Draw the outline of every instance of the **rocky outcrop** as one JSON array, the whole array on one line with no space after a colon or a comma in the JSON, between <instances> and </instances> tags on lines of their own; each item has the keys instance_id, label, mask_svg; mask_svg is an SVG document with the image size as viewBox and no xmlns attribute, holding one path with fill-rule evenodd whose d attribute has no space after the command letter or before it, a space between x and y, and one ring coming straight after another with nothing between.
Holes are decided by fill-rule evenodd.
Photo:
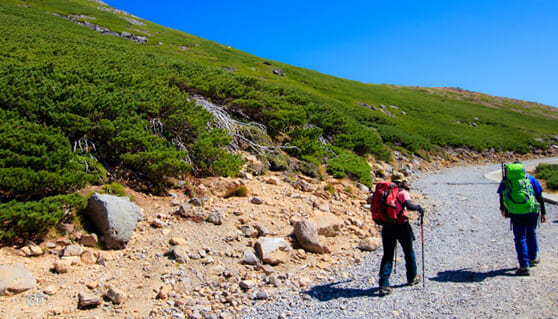
<instances>
[{"instance_id":1,"label":"rocky outcrop","mask_svg":"<svg viewBox=\"0 0 558 319\"><path fill-rule=\"evenodd\" d=\"M132 235L138 220L144 217L142 210L127 198L110 195L103 195L96 193L88 200L88 205L85 211L87 216L92 220L96 228L100 233L103 238L105 248L110 249L121 249L125 248Z\"/></svg>"},{"instance_id":2,"label":"rocky outcrop","mask_svg":"<svg viewBox=\"0 0 558 319\"><path fill-rule=\"evenodd\" d=\"M120 33L115 32L108 28L100 26L96 24L91 23L88 21L80 21L81 17L77 17L68 15L64 15L56 13L52 13L53 15L61 17L74 22L80 25L84 26L102 34L108 35L117 36L131 40L138 43L143 44L147 43L148 39L146 36L140 36L132 34L128 32L124 31ZM142 25L142 22L135 20L134 19L135 23L132 23L131 18L124 18L130 23L138 25ZM91 19L93 17L87 17Z\"/></svg>"}]
</instances>

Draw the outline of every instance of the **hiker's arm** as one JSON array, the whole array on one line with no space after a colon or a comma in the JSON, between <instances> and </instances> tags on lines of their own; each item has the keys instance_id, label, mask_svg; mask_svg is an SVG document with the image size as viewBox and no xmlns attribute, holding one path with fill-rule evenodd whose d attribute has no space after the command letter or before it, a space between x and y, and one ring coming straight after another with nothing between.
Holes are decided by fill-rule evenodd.
<instances>
[{"instance_id":1,"label":"hiker's arm","mask_svg":"<svg viewBox=\"0 0 558 319\"><path fill-rule=\"evenodd\" d=\"M417 211L419 211L422 215L424 212L424 211L420 205L413 204L411 200L406 200L403 206L410 210Z\"/></svg>"},{"instance_id":2,"label":"hiker's arm","mask_svg":"<svg viewBox=\"0 0 558 319\"><path fill-rule=\"evenodd\" d=\"M503 217L507 217L507 214L505 206L504 207L503 197L502 193L499 193L500 209L501 214Z\"/></svg>"},{"instance_id":3,"label":"hiker's arm","mask_svg":"<svg viewBox=\"0 0 558 319\"><path fill-rule=\"evenodd\" d=\"M543 193L535 193L535 197L537 201L540 205L541 213L541 222L543 222L543 224L546 220L546 211L544 201L542 194Z\"/></svg>"}]
</instances>

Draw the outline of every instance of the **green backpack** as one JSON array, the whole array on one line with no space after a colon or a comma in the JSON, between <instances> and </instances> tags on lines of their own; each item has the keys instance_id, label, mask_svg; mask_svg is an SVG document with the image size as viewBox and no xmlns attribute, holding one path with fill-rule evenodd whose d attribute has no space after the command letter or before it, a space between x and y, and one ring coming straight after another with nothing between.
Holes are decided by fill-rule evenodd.
<instances>
[{"instance_id":1,"label":"green backpack","mask_svg":"<svg viewBox=\"0 0 558 319\"><path fill-rule=\"evenodd\" d=\"M526 214L539 211L539 205L534 196L533 188L526 173L524 164L520 163L514 163L512 164L505 164L504 171L504 177L503 181L504 187L502 193L504 205L510 214Z\"/></svg>"}]
</instances>

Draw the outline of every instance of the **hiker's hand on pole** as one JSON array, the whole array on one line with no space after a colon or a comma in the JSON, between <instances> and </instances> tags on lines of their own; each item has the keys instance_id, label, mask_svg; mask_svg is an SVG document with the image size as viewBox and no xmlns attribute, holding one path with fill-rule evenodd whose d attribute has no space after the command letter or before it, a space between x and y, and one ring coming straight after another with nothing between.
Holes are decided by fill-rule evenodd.
<instances>
[{"instance_id":1,"label":"hiker's hand on pole","mask_svg":"<svg viewBox=\"0 0 558 319\"><path fill-rule=\"evenodd\" d=\"M546 215L542 215L541 218L541 223L545 223L546 221Z\"/></svg>"},{"instance_id":2,"label":"hiker's hand on pole","mask_svg":"<svg viewBox=\"0 0 558 319\"><path fill-rule=\"evenodd\" d=\"M424 211L425 212L423 208L421 207L420 206L418 211L421 217L425 216L424 215Z\"/></svg>"},{"instance_id":3,"label":"hiker's hand on pole","mask_svg":"<svg viewBox=\"0 0 558 319\"><path fill-rule=\"evenodd\" d=\"M505 211L501 211L501 215L504 217L508 217L506 215L506 212Z\"/></svg>"}]
</instances>

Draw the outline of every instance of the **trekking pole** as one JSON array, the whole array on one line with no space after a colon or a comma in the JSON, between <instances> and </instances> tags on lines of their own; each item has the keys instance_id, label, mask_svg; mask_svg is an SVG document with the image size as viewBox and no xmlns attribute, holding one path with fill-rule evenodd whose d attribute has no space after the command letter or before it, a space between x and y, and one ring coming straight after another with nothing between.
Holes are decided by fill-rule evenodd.
<instances>
[{"instance_id":1,"label":"trekking pole","mask_svg":"<svg viewBox=\"0 0 558 319\"><path fill-rule=\"evenodd\" d=\"M421 233L422 251L422 274L423 288L425 288L425 266L424 247L424 212L421 216L420 222L421 224Z\"/></svg>"},{"instance_id":2,"label":"trekking pole","mask_svg":"<svg viewBox=\"0 0 558 319\"><path fill-rule=\"evenodd\" d=\"M394 254L394 258L393 262L394 266L394 274L398 273L396 272L397 258L397 240L395 243Z\"/></svg>"}]
</instances>

